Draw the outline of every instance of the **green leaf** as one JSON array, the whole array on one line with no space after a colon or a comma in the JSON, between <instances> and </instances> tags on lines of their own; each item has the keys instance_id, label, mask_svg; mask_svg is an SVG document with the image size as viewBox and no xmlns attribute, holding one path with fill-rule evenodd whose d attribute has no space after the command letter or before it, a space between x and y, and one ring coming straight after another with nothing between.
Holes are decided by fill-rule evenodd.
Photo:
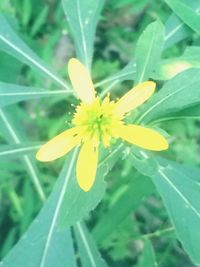
<instances>
[{"instance_id":1,"label":"green leaf","mask_svg":"<svg viewBox=\"0 0 200 267\"><path fill-rule=\"evenodd\" d=\"M93 230L93 235L96 241L100 244L110 236L115 230L117 226L127 218L130 214L134 210L139 206L144 199L152 194L155 190L153 185L150 179L137 173L134 175L132 181L128 185L126 189L117 202L113 205L111 209L106 212L101 218L95 226ZM110 219L114 217L114 220Z\"/></svg>"},{"instance_id":2,"label":"green leaf","mask_svg":"<svg viewBox=\"0 0 200 267\"><path fill-rule=\"evenodd\" d=\"M152 77L157 80L167 80L172 78L179 73L187 69L192 68L200 68L200 48L198 47L193 46L191 47L187 47L183 54L180 57L167 59L160 61Z\"/></svg>"},{"instance_id":3,"label":"green leaf","mask_svg":"<svg viewBox=\"0 0 200 267\"><path fill-rule=\"evenodd\" d=\"M0 109L0 118L1 118L0 122L0 126L3 130L3 133L10 143L14 143L14 144L18 145L21 143L21 139L22 139L19 134L14 125L13 121L15 121L15 119L14 119L10 116L8 114L4 109ZM36 167L34 163L32 161L29 156L25 155L24 155L22 159L23 162L30 176L30 177L38 195L42 202L45 200L45 196L41 185L40 182L40 180L38 176L38 172ZM19 125L18 128L20 128Z\"/></svg>"},{"instance_id":4,"label":"green leaf","mask_svg":"<svg viewBox=\"0 0 200 267\"><path fill-rule=\"evenodd\" d=\"M126 65L123 69L114 75L94 85L97 86L101 86L107 84L107 87L101 92L100 97L102 98L106 96L108 92L111 92L115 86L117 84L123 81L128 80L134 80L135 76L135 63L136 62L132 61L130 63Z\"/></svg>"},{"instance_id":5,"label":"green leaf","mask_svg":"<svg viewBox=\"0 0 200 267\"><path fill-rule=\"evenodd\" d=\"M158 170L156 174L151 177L156 186L164 202L169 214L172 223L176 231L177 235L183 246L190 256L194 263L200 266L200 255L199 251L200 235L200 197L199 199L200 191L200 178L200 169L192 168L188 168L181 165L168 160L161 159L157 159L159 166Z\"/></svg>"},{"instance_id":6,"label":"green leaf","mask_svg":"<svg viewBox=\"0 0 200 267\"><path fill-rule=\"evenodd\" d=\"M131 152L128 158L133 165L138 171L140 173L143 175L148 176L150 176L156 172L157 168L157 163L153 158L146 160L142 155L143 152L135 147L134 147Z\"/></svg>"},{"instance_id":7,"label":"green leaf","mask_svg":"<svg viewBox=\"0 0 200 267\"><path fill-rule=\"evenodd\" d=\"M40 73L47 76L48 77L54 81L60 86L68 90L70 89L68 85L53 72L47 65L33 52L15 32L11 27L3 15L0 15L0 49L13 56L24 63L35 69Z\"/></svg>"},{"instance_id":8,"label":"green leaf","mask_svg":"<svg viewBox=\"0 0 200 267\"><path fill-rule=\"evenodd\" d=\"M94 40L95 36L96 28L100 15L102 9L104 4L104 0L72 0L74 1L68 0L62 0L64 11L66 15L73 37L75 43L76 53L78 58L89 68L91 67L93 52Z\"/></svg>"},{"instance_id":9,"label":"green leaf","mask_svg":"<svg viewBox=\"0 0 200 267\"><path fill-rule=\"evenodd\" d=\"M15 262L16 266L25 267L30 260L28 267L36 267L34 266L42 267L67 266L74 266L73 261L73 254L71 257L71 242L68 235L67 238L67 228L85 215L98 204L103 195L105 188L105 184L103 180L104 176L109 171L109 162L113 164L119 155L119 146L113 155L110 154L100 162L96 182L92 189L86 193L80 189L76 181L75 168L77 153L77 149L72 153L67 156L67 160L54 188L53 192L50 196L36 220L29 229L25 235L14 248L5 260L3 267L11 266L11 262ZM69 257L66 256L67 250L68 249ZM71 265L67 260L67 257L71 261ZM22 258L22 251L24 252Z\"/></svg>"},{"instance_id":10,"label":"green leaf","mask_svg":"<svg viewBox=\"0 0 200 267\"><path fill-rule=\"evenodd\" d=\"M0 82L0 105L1 109L2 107L22 101L28 100L36 98L45 97L65 95L73 93L73 91L69 90L59 90L49 91L39 88L20 86L15 84L11 84Z\"/></svg>"},{"instance_id":11,"label":"green leaf","mask_svg":"<svg viewBox=\"0 0 200 267\"><path fill-rule=\"evenodd\" d=\"M182 1L176 0L165 0L165 1L178 17L180 17L183 22L187 24L192 29L198 33L200 33L200 17L197 11L193 10L192 7L191 7Z\"/></svg>"},{"instance_id":12,"label":"green leaf","mask_svg":"<svg viewBox=\"0 0 200 267\"><path fill-rule=\"evenodd\" d=\"M200 69L191 69L183 72L179 74L169 81L165 83L165 84L161 90L151 98L141 111L142 114L138 121L139 122L149 123L150 121L154 121L160 119L169 117L176 112L180 112L180 111L188 108L191 106L200 104Z\"/></svg>"},{"instance_id":13,"label":"green leaf","mask_svg":"<svg viewBox=\"0 0 200 267\"><path fill-rule=\"evenodd\" d=\"M42 209L40 213L24 235L19 242L15 246L1 264L2 267L10 267L14 265L22 267L65 267L76 267L76 264L74 251L72 238L69 229L60 229L58 226L58 219L62 203L63 195L64 194L70 178L72 174L73 167L75 162L75 153L70 161L70 155L61 173L53 192Z\"/></svg>"},{"instance_id":14,"label":"green leaf","mask_svg":"<svg viewBox=\"0 0 200 267\"><path fill-rule=\"evenodd\" d=\"M23 156L27 154L32 152L32 153L37 151L41 146L42 145L32 143L32 144L21 143L19 144L1 145L0 148L0 160L2 161L6 160L7 161L9 157L16 157Z\"/></svg>"},{"instance_id":15,"label":"green leaf","mask_svg":"<svg viewBox=\"0 0 200 267\"><path fill-rule=\"evenodd\" d=\"M49 6L45 5L41 10L41 11L35 19L32 27L31 28L30 34L31 36L35 36L41 28L42 26L45 22L47 18L49 10Z\"/></svg>"},{"instance_id":16,"label":"green leaf","mask_svg":"<svg viewBox=\"0 0 200 267\"><path fill-rule=\"evenodd\" d=\"M73 225L73 223L79 220L86 215L90 211L94 209L102 198L104 194L105 190L105 183L104 179L107 174L119 158L122 152L123 146L117 146L111 152L107 152L99 162L95 182L91 190L86 193L80 189L77 183L76 179L75 168L73 174L73 175L69 181L68 187L66 192L63 198L63 202L62 207L60 214L59 223L60 227L64 228Z\"/></svg>"},{"instance_id":17,"label":"green leaf","mask_svg":"<svg viewBox=\"0 0 200 267\"><path fill-rule=\"evenodd\" d=\"M195 119L200 118L200 104L192 106L180 111L180 112L173 113L169 116L165 118L161 119L161 121L167 120L182 119L192 118Z\"/></svg>"},{"instance_id":18,"label":"green leaf","mask_svg":"<svg viewBox=\"0 0 200 267\"><path fill-rule=\"evenodd\" d=\"M73 228L75 233L75 235L78 249L81 265L83 267L107 267L107 265L103 259L102 259L100 254L99 253L96 245L91 236L90 236L88 231L83 223L78 222L78 224L77 222Z\"/></svg>"},{"instance_id":19,"label":"green leaf","mask_svg":"<svg viewBox=\"0 0 200 267\"><path fill-rule=\"evenodd\" d=\"M118 83L127 80L134 80L135 78L135 69L136 65L134 61L132 60L121 70L115 74L110 77L105 79L101 81L96 83L95 86L96 87L100 87L105 85L109 86L113 83Z\"/></svg>"},{"instance_id":20,"label":"green leaf","mask_svg":"<svg viewBox=\"0 0 200 267\"><path fill-rule=\"evenodd\" d=\"M149 25L140 37L137 43L135 55L136 59L136 73L135 84L143 82L141 81L146 81L151 75L157 63L160 59L161 54L164 46L164 28L162 24L159 20L157 20Z\"/></svg>"},{"instance_id":21,"label":"green leaf","mask_svg":"<svg viewBox=\"0 0 200 267\"><path fill-rule=\"evenodd\" d=\"M165 25L166 30L165 41L165 48L167 48L186 38L190 36L192 30L185 24L184 23L179 17L174 14L172 14L167 21ZM198 0L184 0L183 2L189 6L195 11L193 12L198 12L200 5L200 1Z\"/></svg>"},{"instance_id":22,"label":"green leaf","mask_svg":"<svg viewBox=\"0 0 200 267\"><path fill-rule=\"evenodd\" d=\"M158 265L155 258L155 253L151 243L148 239L145 239L144 244L144 248L142 254L139 259L139 263L138 263L137 267L142 267L146 266L151 267L157 267Z\"/></svg>"},{"instance_id":23,"label":"green leaf","mask_svg":"<svg viewBox=\"0 0 200 267\"><path fill-rule=\"evenodd\" d=\"M165 37L165 48L168 48L182 40L188 37L191 33L191 31L189 27L183 23L183 21L178 18L175 14L172 14L167 21L165 25L166 30Z\"/></svg>"}]
</instances>

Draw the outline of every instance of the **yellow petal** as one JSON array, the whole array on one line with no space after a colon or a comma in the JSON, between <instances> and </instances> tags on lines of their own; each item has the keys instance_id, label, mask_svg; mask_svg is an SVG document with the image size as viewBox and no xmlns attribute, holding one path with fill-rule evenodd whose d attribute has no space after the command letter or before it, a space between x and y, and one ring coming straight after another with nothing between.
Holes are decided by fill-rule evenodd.
<instances>
[{"instance_id":1,"label":"yellow petal","mask_svg":"<svg viewBox=\"0 0 200 267\"><path fill-rule=\"evenodd\" d=\"M116 112L121 116L122 116L126 113L136 108L142 104L149 98L150 98L153 93L154 93L156 85L155 83L151 81L147 81L138 85L129 91L121 98L119 100L116 104Z\"/></svg>"},{"instance_id":2,"label":"yellow petal","mask_svg":"<svg viewBox=\"0 0 200 267\"><path fill-rule=\"evenodd\" d=\"M168 149L168 143L166 139L158 132L152 129L151 129L136 125L124 125L117 128L117 135L126 141L133 144L145 149L155 151L159 151Z\"/></svg>"},{"instance_id":3,"label":"yellow petal","mask_svg":"<svg viewBox=\"0 0 200 267\"><path fill-rule=\"evenodd\" d=\"M52 161L61 157L67 153L77 145L80 143L81 139L80 135L77 136L78 132L79 134L80 127L75 127L61 133L42 146L39 150L36 155L36 159L40 161L45 162Z\"/></svg>"},{"instance_id":4,"label":"yellow petal","mask_svg":"<svg viewBox=\"0 0 200 267\"><path fill-rule=\"evenodd\" d=\"M73 58L69 60L68 67L68 71L70 79L74 89L77 94L78 97L85 103L91 103L94 101L95 97L95 92L93 83L90 76L89 72L85 66L78 60L74 58Z\"/></svg>"},{"instance_id":5,"label":"yellow petal","mask_svg":"<svg viewBox=\"0 0 200 267\"><path fill-rule=\"evenodd\" d=\"M93 141L89 140L88 140L84 142L82 147L81 148L77 161L76 169L77 179L79 185L85 192L89 191L93 184L95 180L97 167L98 159L98 147L94 147Z\"/></svg>"}]
</instances>

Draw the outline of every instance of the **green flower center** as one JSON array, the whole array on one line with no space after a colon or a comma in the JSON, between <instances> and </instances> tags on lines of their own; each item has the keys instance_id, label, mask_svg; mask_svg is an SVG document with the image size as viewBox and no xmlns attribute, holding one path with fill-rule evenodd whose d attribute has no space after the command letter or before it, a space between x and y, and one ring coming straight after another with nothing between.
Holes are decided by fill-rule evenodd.
<instances>
[{"instance_id":1,"label":"green flower center","mask_svg":"<svg viewBox=\"0 0 200 267\"><path fill-rule=\"evenodd\" d=\"M87 137L89 136L90 138L94 137L96 139L103 141L104 145L107 146L109 145L111 137L115 135L114 130L114 129L117 125L122 124L121 118L115 113L115 111L116 103L112 101L109 100L109 96L108 96L102 101L101 102L99 98L96 98L94 102L90 104L81 103L76 109L76 113L74 115L72 122L75 126L83 126L85 127L84 136Z\"/></svg>"}]
</instances>

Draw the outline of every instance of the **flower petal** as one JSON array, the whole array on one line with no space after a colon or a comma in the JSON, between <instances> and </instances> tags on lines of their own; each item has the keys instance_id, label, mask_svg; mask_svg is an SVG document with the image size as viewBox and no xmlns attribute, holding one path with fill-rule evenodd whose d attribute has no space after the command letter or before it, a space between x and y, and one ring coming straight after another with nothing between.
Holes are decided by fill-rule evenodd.
<instances>
[{"instance_id":1,"label":"flower petal","mask_svg":"<svg viewBox=\"0 0 200 267\"><path fill-rule=\"evenodd\" d=\"M124 125L117 128L117 135L126 141L133 144L145 149L155 151L159 151L168 149L169 146L167 140L158 132L152 129L151 129L136 125Z\"/></svg>"},{"instance_id":2,"label":"flower petal","mask_svg":"<svg viewBox=\"0 0 200 267\"><path fill-rule=\"evenodd\" d=\"M94 101L95 97L95 92L93 83L91 79L91 77L88 70L86 68L80 61L74 58L73 58L69 60L68 67L68 71L71 82L75 91L76 92L78 97L85 103L90 103Z\"/></svg>"},{"instance_id":3,"label":"flower petal","mask_svg":"<svg viewBox=\"0 0 200 267\"><path fill-rule=\"evenodd\" d=\"M79 135L77 136L80 130L80 127L75 127L61 133L42 146L39 150L36 155L36 159L40 161L45 162L52 161L61 157L66 154L77 145L79 144L81 140L81 136Z\"/></svg>"},{"instance_id":4,"label":"flower petal","mask_svg":"<svg viewBox=\"0 0 200 267\"><path fill-rule=\"evenodd\" d=\"M136 86L125 94L122 98L120 98L118 102L116 104L116 112L121 116L122 116L126 113L136 108L142 104L149 98L150 98L153 93L154 93L156 85L155 83L151 81L147 81Z\"/></svg>"},{"instance_id":5,"label":"flower petal","mask_svg":"<svg viewBox=\"0 0 200 267\"><path fill-rule=\"evenodd\" d=\"M79 185L85 192L89 191L93 184L95 180L97 167L98 159L98 147L95 147L92 140L88 140L84 142L82 147L81 148L77 161L76 169L77 179Z\"/></svg>"}]
</instances>

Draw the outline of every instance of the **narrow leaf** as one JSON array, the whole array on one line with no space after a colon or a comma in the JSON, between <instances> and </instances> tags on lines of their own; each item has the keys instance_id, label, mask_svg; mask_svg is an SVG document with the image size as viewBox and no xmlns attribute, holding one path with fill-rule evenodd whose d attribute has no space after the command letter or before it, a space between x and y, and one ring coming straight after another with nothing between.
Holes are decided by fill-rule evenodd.
<instances>
[{"instance_id":1,"label":"narrow leaf","mask_svg":"<svg viewBox=\"0 0 200 267\"><path fill-rule=\"evenodd\" d=\"M199 230L200 226L200 197L199 199L200 191L200 178L200 169L187 168L182 165L166 160L162 159L158 159L159 168L156 174L152 176L153 181L162 197L169 214L171 221L175 228L177 235L183 246L188 253L195 264L200 265L200 254L199 252L200 234Z\"/></svg>"},{"instance_id":2,"label":"narrow leaf","mask_svg":"<svg viewBox=\"0 0 200 267\"><path fill-rule=\"evenodd\" d=\"M103 259L101 257L100 253L99 253L95 243L87 230L84 224L79 222L78 223L77 222L73 228L75 233L75 234L78 250L79 255L82 267L107 267L107 265Z\"/></svg>"},{"instance_id":3,"label":"narrow leaf","mask_svg":"<svg viewBox=\"0 0 200 267\"><path fill-rule=\"evenodd\" d=\"M166 30L165 41L165 48L167 48L186 38L190 36L192 30L177 16L173 13L169 18L166 23L165 26ZM198 0L184 0L183 2L189 6L194 12L198 12L198 11L200 7L200 1Z\"/></svg>"},{"instance_id":4,"label":"narrow leaf","mask_svg":"<svg viewBox=\"0 0 200 267\"><path fill-rule=\"evenodd\" d=\"M135 78L135 69L136 65L134 61L130 61L124 68L112 76L101 81L96 83L95 86L98 87L106 85L108 86L114 82L118 83L123 81L126 80L134 80Z\"/></svg>"},{"instance_id":5,"label":"narrow leaf","mask_svg":"<svg viewBox=\"0 0 200 267\"><path fill-rule=\"evenodd\" d=\"M43 97L57 96L64 95L62 96L67 96L67 94L71 94L74 93L70 90L59 90L49 91L39 88L20 86L15 84L11 84L0 82L0 106L1 108L8 105L16 103L22 101L26 101L31 99L35 99Z\"/></svg>"},{"instance_id":6,"label":"narrow leaf","mask_svg":"<svg viewBox=\"0 0 200 267\"><path fill-rule=\"evenodd\" d=\"M150 101L146 104L141 112L142 114L138 121L138 123L142 121L148 123L151 121L157 120L163 118L169 117L176 112L180 112L180 111L188 108L191 106L198 105L200 102L200 69L191 69L183 72L179 74L169 81L163 86L158 93L154 95Z\"/></svg>"},{"instance_id":7,"label":"narrow leaf","mask_svg":"<svg viewBox=\"0 0 200 267\"><path fill-rule=\"evenodd\" d=\"M76 50L77 57L89 68L91 67L92 58L93 52L94 40L95 36L96 28L100 15L102 9L104 4L104 0L84 0L86 1L78 0L62 0L64 10L74 39Z\"/></svg>"},{"instance_id":8,"label":"narrow leaf","mask_svg":"<svg viewBox=\"0 0 200 267\"><path fill-rule=\"evenodd\" d=\"M94 209L102 198L104 194L105 190L105 180L104 182L105 177L110 170L119 158L122 152L123 146L117 146L111 152L107 152L99 162L98 165L97 173L94 185L90 191L86 193L80 189L76 180L76 175L74 169L73 176L70 180L68 186L67 190L64 196L63 201L62 208L60 214L59 223L60 227L66 227L70 226L75 222L79 220L83 217L90 211Z\"/></svg>"},{"instance_id":9,"label":"narrow leaf","mask_svg":"<svg viewBox=\"0 0 200 267\"><path fill-rule=\"evenodd\" d=\"M177 16L181 18L181 20L198 33L200 33L200 17L198 13L199 12L194 11L190 6L186 4L182 1L176 0L165 0L166 4L167 3Z\"/></svg>"},{"instance_id":10,"label":"narrow leaf","mask_svg":"<svg viewBox=\"0 0 200 267\"><path fill-rule=\"evenodd\" d=\"M53 191L38 217L26 233L25 237L21 239L8 256L3 262L3 267L11 266L12 262L15 262L16 266L27 267L27 263L29 263L28 267L44 267L75 266L73 262L73 254L71 257L71 243L69 243L69 237L67 237L67 228L85 215L98 204L103 195L105 188L105 184L103 180L104 175L108 173L110 162L114 163L119 156L119 148L116 149L114 157L112 154L105 158L100 163L99 173L97 176L97 181L91 190L87 193L86 193L80 189L76 181L75 170L75 166L77 155L77 149L71 154L67 155L67 160L55 186ZM65 256L68 248L69 256ZM22 251L25 252L21 258Z\"/></svg>"},{"instance_id":11,"label":"narrow leaf","mask_svg":"<svg viewBox=\"0 0 200 267\"><path fill-rule=\"evenodd\" d=\"M156 21L152 23L151 23L142 34L139 39L136 48L136 73L135 84L140 83L143 81L147 81L150 76L160 58L164 45L164 28L161 22L160 21Z\"/></svg>"},{"instance_id":12,"label":"narrow leaf","mask_svg":"<svg viewBox=\"0 0 200 267\"><path fill-rule=\"evenodd\" d=\"M39 149L41 145L39 144L29 144L21 143L19 144L1 145L0 148L0 160L8 160L9 157L14 157L23 156L27 154L32 152L32 153Z\"/></svg>"},{"instance_id":13,"label":"narrow leaf","mask_svg":"<svg viewBox=\"0 0 200 267\"><path fill-rule=\"evenodd\" d=\"M142 254L139 259L139 263L138 263L137 267L142 267L146 266L151 267L156 267L158 266L156 262L155 255L155 253L152 246L151 242L147 239L144 242L144 248Z\"/></svg>"},{"instance_id":14,"label":"narrow leaf","mask_svg":"<svg viewBox=\"0 0 200 267\"><path fill-rule=\"evenodd\" d=\"M198 47L193 46L186 48L186 49L183 54L179 57L167 59L160 61L152 77L157 80L167 80L172 78L179 73L187 69L192 68L200 68L200 48Z\"/></svg>"},{"instance_id":15,"label":"narrow leaf","mask_svg":"<svg viewBox=\"0 0 200 267\"><path fill-rule=\"evenodd\" d=\"M42 74L45 75L54 81L60 86L68 90L70 89L68 85L53 72L47 65L33 52L15 32L11 27L3 15L0 15L0 49L11 55L15 57L24 63L32 67L38 71Z\"/></svg>"},{"instance_id":16,"label":"narrow leaf","mask_svg":"<svg viewBox=\"0 0 200 267\"><path fill-rule=\"evenodd\" d=\"M61 173L57 183L53 192L42 209L40 213L24 235L14 248L11 251L1 264L2 267L10 267L14 265L22 267L66 267L70 266L73 267L77 267L74 254L73 243L69 229L62 229L58 228L58 219L64 194L68 185L69 180L72 174L73 167L75 163L76 153L75 151L70 161L70 155L66 164Z\"/></svg>"},{"instance_id":17,"label":"narrow leaf","mask_svg":"<svg viewBox=\"0 0 200 267\"><path fill-rule=\"evenodd\" d=\"M100 244L108 238L124 220L126 218L139 206L144 199L152 194L155 190L153 184L149 178L136 173L132 180L122 195L117 202L113 205L111 209L106 212L101 218L95 226L93 230L93 235L96 241ZM110 218L116 218L113 220Z\"/></svg>"},{"instance_id":18,"label":"narrow leaf","mask_svg":"<svg viewBox=\"0 0 200 267\"><path fill-rule=\"evenodd\" d=\"M21 143L21 139L19 134L14 125L13 121L15 121L12 117L8 115L8 114L4 109L0 109L0 126L3 130L3 133L10 143L14 143L14 144L18 145ZM27 170L30 175L31 180L42 202L45 200L45 196L41 185L40 182L40 180L38 176L38 172L36 167L34 163L33 164L29 156L25 155L24 155L22 159L23 163L24 161L24 166L25 166Z\"/></svg>"},{"instance_id":19,"label":"narrow leaf","mask_svg":"<svg viewBox=\"0 0 200 267\"><path fill-rule=\"evenodd\" d=\"M183 21L178 17L174 14L172 14L168 19L165 25L166 30L165 37L165 48L168 48L182 40L188 37L191 33L191 31L189 27L183 23Z\"/></svg>"}]
</instances>

